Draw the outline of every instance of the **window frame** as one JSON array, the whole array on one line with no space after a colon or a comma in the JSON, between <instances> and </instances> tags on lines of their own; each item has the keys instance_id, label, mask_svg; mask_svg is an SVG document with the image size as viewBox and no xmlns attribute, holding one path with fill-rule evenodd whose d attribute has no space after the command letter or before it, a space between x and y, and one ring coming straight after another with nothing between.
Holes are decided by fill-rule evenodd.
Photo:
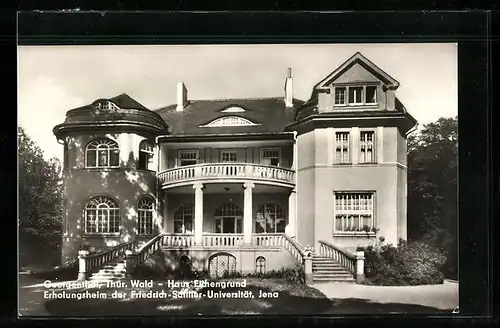
<instances>
[{"instance_id":1,"label":"window frame","mask_svg":"<svg viewBox=\"0 0 500 328\"><path fill-rule=\"evenodd\" d=\"M199 149L179 149L177 155L177 160L176 167L180 167L187 166L196 165L200 164L200 153ZM182 161L183 161L182 157L182 153L195 153L196 155L196 163L194 164L182 165Z\"/></svg>"},{"instance_id":2,"label":"window frame","mask_svg":"<svg viewBox=\"0 0 500 328\"><path fill-rule=\"evenodd\" d=\"M88 198L84 204L83 209L83 236L94 236L98 237L100 236L104 237L109 236L119 236L121 232L122 228L122 216L120 203L115 197L108 195L101 194L97 195L94 195ZM118 232L99 232L98 226L96 223L96 232L88 232L88 210L93 210L94 208L89 207L90 203L95 199L99 199L100 198L104 198L112 201L117 207L108 208L108 211L113 210L117 211L118 227ZM100 203L95 207L95 211L97 212L99 208L98 206L104 203ZM108 215L108 227L110 224L110 215ZM96 217L98 214L96 212Z\"/></svg>"},{"instance_id":3,"label":"window frame","mask_svg":"<svg viewBox=\"0 0 500 328\"><path fill-rule=\"evenodd\" d=\"M225 149L221 149L219 152L219 162L222 163L238 163L238 154L237 150L232 150L234 149L229 150ZM234 154L235 160L233 161L223 161L223 155L224 153L229 154Z\"/></svg>"},{"instance_id":4,"label":"window frame","mask_svg":"<svg viewBox=\"0 0 500 328\"><path fill-rule=\"evenodd\" d=\"M112 139L105 137L98 137L100 138L95 138L88 142L85 148L84 164L86 169L109 169L120 168L120 148L118 142ZM109 146L106 148L107 154L107 159L108 165L104 166L99 166L99 143L94 150L88 148L94 143L104 142L105 141L109 142L113 146ZM118 154L118 165L111 165L111 154L113 150L118 150L117 156ZM88 159L88 155L89 151L95 152L95 166L89 166Z\"/></svg>"},{"instance_id":5,"label":"window frame","mask_svg":"<svg viewBox=\"0 0 500 328\"><path fill-rule=\"evenodd\" d=\"M333 190L333 227L332 231L334 236L337 235L348 235L375 236L377 229L377 224L378 224L376 215L377 211L377 195L375 190L358 190L354 191L350 190ZM357 212L352 211L351 214L347 213L341 213L340 215L337 209L337 195L371 195L371 231L367 232L363 230L364 224L363 227L359 226L359 231L353 230L337 230L337 217L343 215L347 217L358 215L358 224L362 221L361 216L367 214L363 214L363 211L358 209Z\"/></svg>"},{"instance_id":6,"label":"window frame","mask_svg":"<svg viewBox=\"0 0 500 328\"><path fill-rule=\"evenodd\" d=\"M259 205L255 214L255 219L254 230L256 234L281 233L283 233L286 231L286 227L288 219L287 214L283 206L276 202L267 202ZM257 232L257 227L262 220L258 219L259 214L261 211L261 209L265 210L265 207L269 205L274 205L274 217L272 218L273 226L273 231L267 231L267 223L265 224L262 232ZM284 221L284 227L283 231L278 231L278 216L280 210Z\"/></svg>"},{"instance_id":7,"label":"window frame","mask_svg":"<svg viewBox=\"0 0 500 328\"><path fill-rule=\"evenodd\" d=\"M214 226L214 233L219 234L243 234L243 224L244 214L242 209L238 205L233 203L228 202L222 204L216 208L213 218ZM230 218L234 218L234 233L224 233L224 218ZM217 232L217 224L220 219L221 226L221 232ZM238 230L238 226L242 227L240 228L241 232L237 232ZM229 208L233 213L227 211Z\"/></svg>"},{"instance_id":8,"label":"window frame","mask_svg":"<svg viewBox=\"0 0 500 328\"><path fill-rule=\"evenodd\" d=\"M364 88L364 104L368 106L377 105L378 105L378 87L375 85L365 85ZM372 102L367 102L367 89L370 88L370 87L376 89L374 90L375 102L371 103Z\"/></svg>"},{"instance_id":9,"label":"window frame","mask_svg":"<svg viewBox=\"0 0 500 328\"><path fill-rule=\"evenodd\" d=\"M282 167L282 155L281 148L279 147L266 147L260 149L260 164L263 165L274 167ZM269 150L274 151L278 151L278 158L277 156L278 161L278 165L266 164L263 164L263 159L266 158L276 158L274 157L264 157L264 152Z\"/></svg>"},{"instance_id":10,"label":"window frame","mask_svg":"<svg viewBox=\"0 0 500 328\"><path fill-rule=\"evenodd\" d=\"M155 147L154 143L147 139L145 139L140 142L139 147L139 155L137 168L141 170L152 171L156 172L155 163ZM146 167L141 167L141 154L149 154L144 156L151 156L151 163L148 161L149 157L146 157ZM150 151L141 147L145 144L151 146L152 151ZM149 168L149 164L151 164L152 168Z\"/></svg>"},{"instance_id":11,"label":"window frame","mask_svg":"<svg viewBox=\"0 0 500 328\"><path fill-rule=\"evenodd\" d=\"M379 105L379 101L378 92L380 83L374 82L367 82L363 83L347 83L333 84L333 107L339 107L343 108L348 107L373 107ZM362 98L359 103L356 98L356 102L351 102L349 94L351 88L362 88ZM339 88L345 88L345 104L336 104L336 90ZM375 103L367 102L367 88L371 87L375 88Z\"/></svg>"},{"instance_id":12,"label":"window frame","mask_svg":"<svg viewBox=\"0 0 500 328\"><path fill-rule=\"evenodd\" d=\"M139 197L137 201L136 208L137 206L137 235L140 236L150 236L154 235L157 231L155 223L156 211L155 212L156 203L155 199L153 196L149 195L142 195L144 196ZM148 233L140 233L141 219L141 213L143 212L152 214L151 215L151 231ZM152 208L148 209L141 208L141 202L145 200L149 200L153 203L151 203L151 207ZM147 220L147 217L142 218Z\"/></svg>"},{"instance_id":13,"label":"window frame","mask_svg":"<svg viewBox=\"0 0 500 328\"><path fill-rule=\"evenodd\" d=\"M333 140L334 146L333 153L334 151L334 165L351 165L353 161L352 156L352 149L353 149L351 132L352 132L350 128L346 129L335 129L334 132ZM348 159L346 162L340 161L337 160L337 134L347 134L348 138L347 143L347 147ZM340 157L343 158L343 156Z\"/></svg>"},{"instance_id":14,"label":"window frame","mask_svg":"<svg viewBox=\"0 0 500 328\"><path fill-rule=\"evenodd\" d=\"M358 164L376 164L377 162L377 134L376 129L372 128L361 128L359 129L358 150ZM366 132L370 133L371 132L373 136L372 139L372 161L366 161L362 162L361 160L362 148L362 143L361 145L362 140L361 137L363 133L368 133Z\"/></svg>"},{"instance_id":15,"label":"window frame","mask_svg":"<svg viewBox=\"0 0 500 328\"><path fill-rule=\"evenodd\" d=\"M353 107L358 106L364 105L365 103L365 86L359 85L354 85L352 86L348 86L347 89L347 101L348 105ZM356 102L351 102L350 95L350 91L351 87L353 89L361 89L361 98L359 102L356 96L356 91L353 91L354 98L356 98Z\"/></svg>"},{"instance_id":16,"label":"window frame","mask_svg":"<svg viewBox=\"0 0 500 328\"><path fill-rule=\"evenodd\" d=\"M182 205L177 208L174 212L173 219L173 233L177 234L188 235L193 235L195 232L195 207L193 203L183 203ZM191 209L191 215L191 228L192 226L191 232L186 232L186 218L189 214L185 213L185 208L189 206ZM176 221L182 221L182 232L176 232L175 229L175 225ZM181 219L176 216L181 215L182 219ZM182 213L178 212L182 210Z\"/></svg>"},{"instance_id":17,"label":"window frame","mask_svg":"<svg viewBox=\"0 0 500 328\"><path fill-rule=\"evenodd\" d=\"M344 107L348 106L348 87L346 86L336 86L335 85L333 95L334 93L334 106L339 107ZM344 89L344 95L343 93L344 98L344 102L342 103L337 103L337 89Z\"/></svg>"},{"instance_id":18,"label":"window frame","mask_svg":"<svg viewBox=\"0 0 500 328\"><path fill-rule=\"evenodd\" d=\"M255 261L255 272L258 274L263 274L267 272L267 259L263 256L258 256Z\"/></svg>"}]
</instances>

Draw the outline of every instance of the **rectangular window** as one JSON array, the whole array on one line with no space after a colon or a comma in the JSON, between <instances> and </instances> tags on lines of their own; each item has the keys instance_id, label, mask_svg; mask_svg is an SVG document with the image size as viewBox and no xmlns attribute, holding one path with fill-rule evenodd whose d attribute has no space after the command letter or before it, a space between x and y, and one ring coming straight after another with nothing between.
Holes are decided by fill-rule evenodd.
<instances>
[{"instance_id":1,"label":"rectangular window","mask_svg":"<svg viewBox=\"0 0 500 328\"><path fill-rule=\"evenodd\" d=\"M346 103L346 87L336 87L335 90L335 105L345 105Z\"/></svg>"},{"instance_id":2,"label":"rectangular window","mask_svg":"<svg viewBox=\"0 0 500 328\"><path fill-rule=\"evenodd\" d=\"M360 134L360 152L359 163L371 163L375 162L374 153L374 132L372 131L362 131Z\"/></svg>"},{"instance_id":3,"label":"rectangular window","mask_svg":"<svg viewBox=\"0 0 500 328\"><path fill-rule=\"evenodd\" d=\"M335 193L335 215L334 232L354 232L373 233L375 229L374 222L374 195L373 191L368 193Z\"/></svg>"},{"instance_id":4,"label":"rectangular window","mask_svg":"<svg viewBox=\"0 0 500 328\"><path fill-rule=\"evenodd\" d=\"M198 160L199 156L198 150L183 150L179 151L179 166L195 165L198 164Z\"/></svg>"},{"instance_id":5,"label":"rectangular window","mask_svg":"<svg viewBox=\"0 0 500 328\"><path fill-rule=\"evenodd\" d=\"M375 86L367 86L366 89L366 99L365 103L368 104L376 104L377 102L377 87Z\"/></svg>"},{"instance_id":6,"label":"rectangular window","mask_svg":"<svg viewBox=\"0 0 500 328\"><path fill-rule=\"evenodd\" d=\"M221 151L220 160L223 163L233 163L237 161L237 156L236 151Z\"/></svg>"},{"instance_id":7,"label":"rectangular window","mask_svg":"<svg viewBox=\"0 0 500 328\"><path fill-rule=\"evenodd\" d=\"M363 104L363 89L365 89L361 86L362 87L349 87L349 104Z\"/></svg>"},{"instance_id":8,"label":"rectangular window","mask_svg":"<svg viewBox=\"0 0 500 328\"><path fill-rule=\"evenodd\" d=\"M336 163L350 163L349 148L349 132L337 132L335 133L336 137Z\"/></svg>"},{"instance_id":9,"label":"rectangular window","mask_svg":"<svg viewBox=\"0 0 500 328\"><path fill-rule=\"evenodd\" d=\"M262 149L261 152L261 164L266 165L275 166L279 166L280 164L280 149L278 148L271 148L267 149Z\"/></svg>"}]
</instances>

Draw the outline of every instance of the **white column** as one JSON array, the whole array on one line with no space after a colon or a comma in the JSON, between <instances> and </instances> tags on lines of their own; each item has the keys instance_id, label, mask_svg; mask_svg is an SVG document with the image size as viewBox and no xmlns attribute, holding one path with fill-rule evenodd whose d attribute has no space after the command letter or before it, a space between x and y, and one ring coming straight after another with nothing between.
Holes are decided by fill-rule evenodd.
<instances>
[{"instance_id":1,"label":"white column","mask_svg":"<svg viewBox=\"0 0 500 328\"><path fill-rule=\"evenodd\" d=\"M252 228L253 218L252 211L253 213L252 204L252 191L255 186L255 184L251 182L246 182L243 184L244 190L244 215L243 222L244 244L251 244L252 240Z\"/></svg>"},{"instance_id":2,"label":"white column","mask_svg":"<svg viewBox=\"0 0 500 328\"><path fill-rule=\"evenodd\" d=\"M192 186L195 191L195 222L194 226L195 242L196 245L202 245L203 223L203 184L197 183Z\"/></svg>"},{"instance_id":3,"label":"white column","mask_svg":"<svg viewBox=\"0 0 500 328\"><path fill-rule=\"evenodd\" d=\"M292 237L296 237L296 191L297 190L293 189L289 196L288 208L289 212L288 217L288 224L285 229L285 233L289 236Z\"/></svg>"}]
</instances>

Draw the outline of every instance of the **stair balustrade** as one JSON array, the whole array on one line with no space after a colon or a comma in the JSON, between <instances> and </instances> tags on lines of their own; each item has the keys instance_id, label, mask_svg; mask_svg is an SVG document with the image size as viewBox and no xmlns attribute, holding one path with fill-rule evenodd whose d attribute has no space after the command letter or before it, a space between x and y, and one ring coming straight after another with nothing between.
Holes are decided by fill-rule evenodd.
<instances>
[{"instance_id":1,"label":"stair balustrade","mask_svg":"<svg viewBox=\"0 0 500 328\"><path fill-rule=\"evenodd\" d=\"M357 282L362 282L364 279L364 252L359 251L354 255L343 249L337 246L327 242L323 241L319 241L320 247L319 251L319 255L327 257L332 259L340 264L344 267L348 269L350 273L356 276Z\"/></svg>"},{"instance_id":2,"label":"stair balustrade","mask_svg":"<svg viewBox=\"0 0 500 328\"><path fill-rule=\"evenodd\" d=\"M90 273L99 268L110 262L115 260L125 255L126 251L130 251L135 248L136 241L129 241L116 246L108 250L99 253L93 254L89 254L89 250L81 250L78 252L79 266L78 280L83 280L87 279Z\"/></svg>"}]
</instances>

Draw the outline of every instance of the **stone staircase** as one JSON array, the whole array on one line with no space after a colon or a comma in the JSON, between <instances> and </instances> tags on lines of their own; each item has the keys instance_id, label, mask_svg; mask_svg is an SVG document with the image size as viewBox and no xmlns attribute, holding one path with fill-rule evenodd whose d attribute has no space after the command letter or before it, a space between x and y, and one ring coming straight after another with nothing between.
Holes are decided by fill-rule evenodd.
<instances>
[{"instance_id":1,"label":"stone staircase","mask_svg":"<svg viewBox=\"0 0 500 328\"><path fill-rule=\"evenodd\" d=\"M312 260L313 282L319 283L324 282L355 282L355 280L352 273L351 273L344 267L342 265L331 259L323 256L315 255Z\"/></svg>"},{"instance_id":2,"label":"stone staircase","mask_svg":"<svg viewBox=\"0 0 500 328\"><path fill-rule=\"evenodd\" d=\"M92 274L89 278L90 281L104 282L109 281L113 281L125 279L126 275L126 271L125 260L123 257L118 259L110 262L105 265L96 272L92 273Z\"/></svg>"}]
</instances>

